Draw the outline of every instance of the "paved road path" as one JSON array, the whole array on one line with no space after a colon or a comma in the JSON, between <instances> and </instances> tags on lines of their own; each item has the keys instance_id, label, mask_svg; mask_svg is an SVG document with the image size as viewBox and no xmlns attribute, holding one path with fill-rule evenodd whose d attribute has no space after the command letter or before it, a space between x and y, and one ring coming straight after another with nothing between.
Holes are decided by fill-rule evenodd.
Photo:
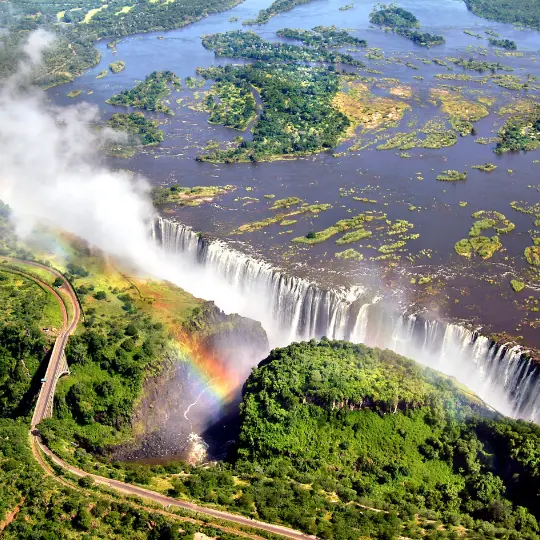
<instances>
[{"instance_id":1,"label":"paved road path","mask_svg":"<svg viewBox=\"0 0 540 540\"><path fill-rule=\"evenodd\" d=\"M45 445L40 441L39 436L33 435L34 451L41 451L59 466L77 476L91 476L96 483L110 487L122 493L141 497L166 506L174 506L196 512L226 521L279 535L296 540L316 540L316 537L278 525L274 525L227 512L216 510L173 498L136 486L115 480L88 473L69 464L58 457ZM55 296L61 308L63 317L63 327L57 338L47 369L46 382L42 385L32 423L32 431L43 418L47 402L54 387L53 380L59 363L69 336L76 328L81 314L80 307L77 297L70 284L61 273L52 268L33 262L19 260L7 257L0 257L4 260L14 263L29 265L46 271L56 278L62 279L64 283L62 287L67 294L72 305L72 316L69 322L66 307L64 301L54 289L34 276L27 274L22 270L16 271L35 281ZM43 467L42 461L38 460Z\"/></svg>"}]
</instances>

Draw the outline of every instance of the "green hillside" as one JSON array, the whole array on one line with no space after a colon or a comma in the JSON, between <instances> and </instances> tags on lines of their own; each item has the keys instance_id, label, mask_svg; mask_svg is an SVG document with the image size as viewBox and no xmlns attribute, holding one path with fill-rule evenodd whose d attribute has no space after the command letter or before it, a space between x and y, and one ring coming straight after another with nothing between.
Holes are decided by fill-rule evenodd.
<instances>
[{"instance_id":1,"label":"green hillside","mask_svg":"<svg viewBox=\"0 0 540 540\"><path fill-rule=\"evenodd\" d=\"M393 353L347 343L323 341L296 344L275 351L253 371L244 388L237 468L248 464L273 475L291 476L306 487L304 497L315 497L323 492L335 502L326 516L310 513L303 525L324 538L357 538L363 535L381 534L402 535L415 538L427 531L430 538L452 538L463 535L472 538L539 538L536 518L540 517L540 428L529 423L507 419L494 413L451 379ZM391 524L386 523L379 530L360 505L381 509L397 514ZM295 503L283 498L276 512L286 516Z\"/></svg>"}]
</instances>

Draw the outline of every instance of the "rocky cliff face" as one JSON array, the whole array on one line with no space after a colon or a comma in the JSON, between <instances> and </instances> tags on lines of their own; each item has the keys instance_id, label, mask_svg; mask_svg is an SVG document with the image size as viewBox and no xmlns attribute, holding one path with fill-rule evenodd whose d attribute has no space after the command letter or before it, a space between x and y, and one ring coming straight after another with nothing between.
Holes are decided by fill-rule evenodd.
<instances>
[{"instance_id":1,"label":"rocky cliff face","mask_svg":"<svg viewBox=\"0 0 540 540\"><path fill-rule=\"evenodd\" d=\"M252 367L256 366L268 353L269 345L266 334L260 323L235 314L227 315L209 301L194 309L183 323L180 335L180 349L171 349L160 375L147 381L143 395L133 415L134 443L117 449L114 454L117 459L156 460L176 457L189 460L195 451L200 455L201 443L193 434L202 434L210 445L209 454L214 455L223 453L227 441L235 438L238 406L241 388Z\"/></svg>"}]
</instances>

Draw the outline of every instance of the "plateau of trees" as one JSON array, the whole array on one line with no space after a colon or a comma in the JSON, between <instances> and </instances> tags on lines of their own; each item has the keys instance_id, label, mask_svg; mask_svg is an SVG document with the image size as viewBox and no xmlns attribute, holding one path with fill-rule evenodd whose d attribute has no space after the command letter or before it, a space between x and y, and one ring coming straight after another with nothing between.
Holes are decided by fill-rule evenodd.
<instances>
[{"instance_id":1,"label":"plateau of trees","mask_svg":"<svg viewBox=\"0 0 540 540\"><path fill-rule=\"evenodd\" d=\"M355 501L369 507L384 508L388 513L383 527L395 535L418 537L412 516L418 514L443 525L440 537L428 526L428 538L454 538L457 524L467 527L469 538L537 538L539 531L540 428L534 424L504 418L489 410L474 396L451 379L391 352L323 339L275 350L253 372L244 386L237 469L263 470L263 475L293 479L301 485L310 484L300 493L310 509L318 494L334 491L339 499L329 523L319 518L303 516L304 529L325 538L352 538L368 534L364 526L375 526L349 503ZM279 508L274 512L287 514L289 506L286 497L279 497ZM263 507L266 499L255 497L254 505Z\"/></svg>"}]
</instances>

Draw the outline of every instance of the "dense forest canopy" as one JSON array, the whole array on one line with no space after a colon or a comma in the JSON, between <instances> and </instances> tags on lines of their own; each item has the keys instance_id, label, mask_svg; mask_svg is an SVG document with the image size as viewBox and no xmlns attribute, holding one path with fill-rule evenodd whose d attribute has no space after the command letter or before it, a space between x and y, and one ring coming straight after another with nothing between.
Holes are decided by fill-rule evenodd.
<instances>
[{"instance_id":1,"label":"dense forest canopy","mask_svg":"<svg viewBox=\"0 0 540 540\"><path fill-rule=\"evenodd\" d=\"M507 23L513 23L538 29L540 29L540 3L536 0L464 0L468 8L475 14L484 18Z\"/></svg>"},{"instance_id":2,"label":"dense forest canopy","mask_svg":"<svg viewBox=\"0 0 540 540\"><path fill-rule=\"evenodd\" d=\"M275 350L256 369L245 384L238 454L240 462L272 470L278 464L284 470L304 472L306 485L328 485L327 491L336 490L341 501L360 501L367 506L381 506L397 511L400 520L417 513L445 522L447 534L460 522L469 529L468 537L537 538L540 513L540 428L532 424L502 418L449 378L393 353L342 342L332 342L323 339ZM365 534L360 513L355 514L353 505L349 509L348 532L338 538L354 538ZM410 536L411 523L403 523L403 536Z\"/></svg>"}]
</instances>

